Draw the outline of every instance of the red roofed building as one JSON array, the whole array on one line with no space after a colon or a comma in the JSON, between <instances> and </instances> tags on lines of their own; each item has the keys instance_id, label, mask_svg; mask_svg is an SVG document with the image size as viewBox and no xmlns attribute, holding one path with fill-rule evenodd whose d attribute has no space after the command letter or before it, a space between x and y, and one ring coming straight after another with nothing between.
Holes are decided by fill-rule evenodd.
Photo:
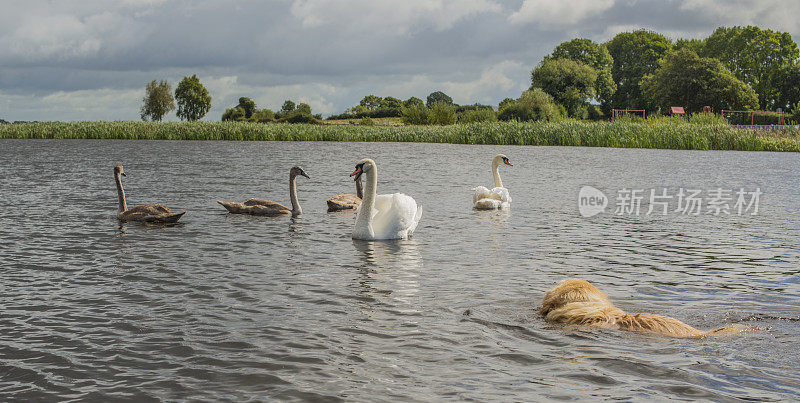
<instances>
[{"instance_id":1,"label":"red roofed building","mask_svg":"<svg viewBox=\"0 0 800 403\"><path fill-rule=\"evenodd\" d=\"M670 115L685 115L685 112L683 107L676 107L672 106L674 107L670 107Z\"/></svg>"}]
</instances>

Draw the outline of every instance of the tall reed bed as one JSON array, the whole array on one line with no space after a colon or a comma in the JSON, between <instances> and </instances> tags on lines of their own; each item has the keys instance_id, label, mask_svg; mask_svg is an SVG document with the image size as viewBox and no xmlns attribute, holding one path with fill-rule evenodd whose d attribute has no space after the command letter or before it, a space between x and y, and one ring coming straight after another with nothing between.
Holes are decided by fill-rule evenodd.
<instances>
[{"instance_id":1,"label":"tall reed bed","mask_svg":"<svg viewBox=\"0 0 800 403\"><path fill-rule=\"evenodd\" d=\"M75 139L147 139L172 140L291 141L340 141L449 143L464 144L535 145L606 147L714 150L775 151L800 152L800 130L796 129L775 132L735 129L726 124L713 122L707 124L691 123L676 118L647 121L587 122L570 120L538 123L502 122L487 122L441 126L389 126L274 124L265 124L242 122L172 122L162 123L140 122L49 122L0 125L0 139L16 138Z\"/></svg>"}]
</instances>

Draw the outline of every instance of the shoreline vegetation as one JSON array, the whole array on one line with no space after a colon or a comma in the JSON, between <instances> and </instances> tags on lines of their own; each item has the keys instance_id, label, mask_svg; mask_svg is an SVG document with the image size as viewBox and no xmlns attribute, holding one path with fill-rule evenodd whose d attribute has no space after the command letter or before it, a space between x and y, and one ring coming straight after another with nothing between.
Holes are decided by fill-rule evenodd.
<instances>
[{"instance_id":1,"label":"shoreline vegetation","mask_svg":"<svg viewBox=\"0 0 800 403\"><path fill-rule=\"evenodd\" d=\"M566 120L551 122L486 122L440 126L414 125L397 126L375 125L327 125L279 123L263 124L248 122L136 122L132 121L62 122L37 122L0 125L0 139L122 139L189 140L268 141L337 141L360 142L408 142L495 145L567 146L664 149L800 152L800 129L795 128L770 131L734 128L727 124L711 123L695 123L673 118L620 120L613 123Z\"/></svg>"}]
</instances>

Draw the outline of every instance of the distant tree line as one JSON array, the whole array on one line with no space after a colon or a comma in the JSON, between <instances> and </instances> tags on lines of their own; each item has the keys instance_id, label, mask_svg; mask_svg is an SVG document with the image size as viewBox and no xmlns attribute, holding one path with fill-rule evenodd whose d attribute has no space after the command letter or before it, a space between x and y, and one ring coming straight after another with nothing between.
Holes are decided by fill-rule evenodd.
<instances>
[{"instance_id":1,"label":"distant tree line","mask_svg":"<svg viewBox=\"0 0 800 403\"><path fill-rule=\"evenodd\" d=\"M16 120L12 122L4 120L5 119L0 119L0 124L21 124L32 123L36 123L39 121L22 121Z\"/></svg>"},{"instance_id":2,"label":"distant tree line","mask_svg":"<svg viewBox=\"0 0 800 403\"><path fill-rule=\"evenodd\" d=\"M407 124L451 124L501 120L548 121L567 118L600 120L609 118L613 109L645 109L647 114L666 113L670 106L682 106L691 114L709 105L715 113L724 110L773 110L793 111L795 120L800 120L800 53L790 34L752 26L742 27L719 27L708 38L671 40L657 32L642 30L620 33L604 44L581 38L561 43L531 71L529 88L517 98L506 98L496 106L476 104L459 106L443 91L434 91L424 100L414 97L403 100L390 96L367 95L358 104L328 119L362 119L362 124L374 124L374 118L400 118ZM172 96L171 86L165 81L147 83L141 114L143 120L159 121L177 107L177 116L184 120L198 120L207 113L211 105L211 97L195 75L182 79ZM313 114L308 104L286 100L280 110L258 109L251 98L241 97L238 104L224 111L222 121L317 123L323 118L318 114Z\"/></svg>"},{"instance_id":3,"label":"distant tree line","mask_svg":"<svg viewBox=\"0 0 800 403\"><path fill-rule=\"evenodd\" d=\"M305 103L296 104L290 100L286 100L279 111L275 112L269 109L257 109L255 102L249 98L245 97L240 97L238 105L226 110L222 116L222 121L245 121L263 123L275 122L282 123L318 123L322 120L322 116L318 114L314 115L309 105Z\"/></svg>"},{"instance_id":4,"label":"distant tree line","mask_svg":"<svg viewBox=\"0 0 800 403\"><path fill-rule=\"evenodd\" d=\"M793 111L795 120L800 120L800 56L797 45L788 33L749 27L717 28L708 38L672 41L659 33L643 30L620 33L606 43L596 43L588 39L575 39L561 43L531 71L531 87L516 99L506 98L497 106L495 116L481 108L471 111L459 110L450 97L440 91L430 94L425 105L416 97L401 103L397 98L368 95L358 105L330 118L347 118L400 116L408 124L446 124L450 122L500 120L556 120L566 118L599 120L610 117L612 108L625 109L644 109L649 114L668 111L670 106L682 106L689 112L700 112L706 105L716 112L723 110L755 110L759 109ZM764 121L775 121L775 116L760 115Z\"/></svg>"},{"instance_id":5,"label":"distant tree line","mask_svg":"<svg viewBox=\"0 0 800 403\"><path fill-rule=\"evenodd\" d=\"M563 107L569 117L581 119L607 117L612 108L645 109L650 113L667 111L670 106L683 106L689 112L700 112L705 105L715 110L749 110L781 108L785 111L800 108L800 69L798 47L789 34L748 26L716 29L708 38L672 41L659 33L646 30L620 33L606 43L598 44L586 39L576 39L560 44L531 73L531 89L539 88L553 97L554 101Z\"/></svg>"}]
</instances>

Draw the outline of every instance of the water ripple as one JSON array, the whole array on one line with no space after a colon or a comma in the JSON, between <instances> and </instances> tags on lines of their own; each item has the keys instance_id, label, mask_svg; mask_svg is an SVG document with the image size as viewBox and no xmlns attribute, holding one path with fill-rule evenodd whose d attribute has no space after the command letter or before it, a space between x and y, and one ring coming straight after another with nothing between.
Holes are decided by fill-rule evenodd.
<instances>
[{"instance_id":1,"label":"water ripple","mask_svg":"<svg viewBox=\"0 0 800 403\"><path fill-rule=\"evenodd\" d=\"M797 400L800 394L796 347L800 336L800 224L800 162L790 154L363 143L248 143L226 142L2 140L0 176L0 400L60 400L137 401L183 400L421 401L444 400L482 401L591 400ZM537 314L543 292L568 275L590 280L626 310L668 314L704 329L742 322L760 330L733 336L685 340L601 330L567 329L545 323ZM611 192L623 188L761 188L765 193L759 216L660 216L622 217L606 214L586 219L578 215L575 199L583 184ZM350 240L354 213L326 214L324 200L334 194L353 191L348 175L356 161L367 155L377 160L381 170L379 193L407 192L426 209L416 236L408 241L368 242ZM294 218L229 215L214 202L260 196L288 204L286 170L300 163L314 179L297 184L304 215ZM115 218L116 198L110 171L116 163L126 164L126 191L131 205L158 202L188 213L177 226L119 225ZM502 172L515 200L510 212L471 211L471 187L490 183L489 159L499 151L511 156L515 164ZM410 154L418 166L408 167Z\"/></svg>"}]
</instances>

